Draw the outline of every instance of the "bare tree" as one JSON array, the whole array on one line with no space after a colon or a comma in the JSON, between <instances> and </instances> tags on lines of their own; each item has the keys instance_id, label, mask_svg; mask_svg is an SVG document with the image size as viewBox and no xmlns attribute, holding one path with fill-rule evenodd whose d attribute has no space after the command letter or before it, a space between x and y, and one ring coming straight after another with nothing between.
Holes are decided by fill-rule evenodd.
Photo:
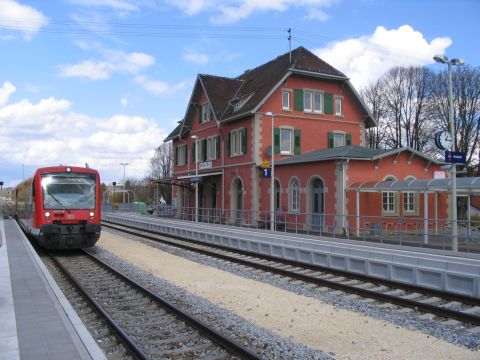
<instances>
[{"instance_id":1,"label":"bare tree","mask_svg":"<svg viewBox=\"0 0 480 360\"><path fill-rule=\"evenodd\" d=\"M475 157L479 139L480 125L480 68L468 66L455 67L452 72L454 117L455 149L466 153L467 167L477 166L478 161ZM437 121L437 127L441 130L449 131L449 105L448 82L448 69L436 74L434 81L434 89L432 93L432 100L431 105L432 111Z\"/></svg>"},{"instance_id":2,"label":"bare tree","mask_svg":"<svg viewBox=\"0 0 480 360\"><path fill-rule=\"evenodd\" d=\"M431 120L429 114L427 105L431 90L431 83L433 75L429 70L423 67L396 67L391 69L380 79L379 92L385 99L385 121L388 126L384 126L386 133L385 146L391 148L399 148L407 146L419 151L423 151L429 142L431 142Z\"/></svg>"},{"instance_id":3,"label":"bare tree","mask_svg":"<svg viewBox=\"0 0 480 360\"><path fill-rule=\"evenodd\" d=\"M150 170L149 175L151 180L159 181L160 180L166 180L171 179L173 167L173 150L171 141L166 143L164 143L157 148L154 156L150 160ZM165 181L158 184L158 189L160 194L166 202L167 204L171 204L172 192L171 184L169 184Z\"/></svg>"},{"instance_id":4,"label":"bare tree","mask_svg":"<svg viewBox=\"0 0 480 360\"><path fill-rule=\"evenodd\" d=\"M369 85L369 86L362 90L361 95L364 101L369 108L378 126L366 129L366 145L371 148L382 148L386 138L385 123L386 125L386 102L382 92L382 81L376 81L376 82Z\"/></svg>"}]
</instances>

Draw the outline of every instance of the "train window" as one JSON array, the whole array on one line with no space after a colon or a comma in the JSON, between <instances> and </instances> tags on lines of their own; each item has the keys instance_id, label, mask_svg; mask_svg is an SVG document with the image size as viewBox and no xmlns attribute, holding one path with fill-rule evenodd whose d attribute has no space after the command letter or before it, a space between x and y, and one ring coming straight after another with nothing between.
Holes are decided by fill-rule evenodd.
<instances>
[{"instance_id":1,"label":"train window","mask_svg":"<svg viewBox=\"0 0 480 360\"><path fill-rule=\"evenodd\" d=\"M32 197L35 197L35 180L33 180L32 183Z\"/></svg>"},{"instance_id":2,"label":"train window","mask_svg":"<svg viewBox=\"0 0 480 360\"><path fill-rule=\"evenodd\" d=\"M43 193L43 199L44 209L60 210L63 209L67 210L74 209L95 209L96 199L96 174L73 173L55 173L43 174L41 181Z\"/></svg>"}]
</instances>

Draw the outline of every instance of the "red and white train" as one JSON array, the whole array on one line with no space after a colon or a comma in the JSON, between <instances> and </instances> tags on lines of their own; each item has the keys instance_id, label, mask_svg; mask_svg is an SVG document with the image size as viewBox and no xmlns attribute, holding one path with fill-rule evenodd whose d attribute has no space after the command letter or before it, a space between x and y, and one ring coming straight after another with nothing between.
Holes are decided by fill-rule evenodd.
<instances>
[{"instance_id":1,"label":"red and white train","mask_svg":"<svg viewBox=\"0 0 480 360\"><path fill-rule=\"evenodd\" d=\"M33 177L22 182L15 189L13 195L15 214L23 229L36 238L41 246L50 249L63 249L86 248L93 246L100 237L101 229L101 207L100 178L98 173L95 169L67 166L56 166L37 169Z\"/></svg>"}]
</instances>

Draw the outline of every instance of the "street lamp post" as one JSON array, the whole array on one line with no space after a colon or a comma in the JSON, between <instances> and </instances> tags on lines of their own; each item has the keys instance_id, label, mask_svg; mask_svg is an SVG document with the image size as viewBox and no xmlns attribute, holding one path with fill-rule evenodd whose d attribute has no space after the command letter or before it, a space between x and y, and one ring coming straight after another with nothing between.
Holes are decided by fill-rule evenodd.
<instances>
[{"instance_id":1,"label":"street lamp post","mask_svg":"<svg viewBox=\"0 0 480 360\"><path fill-rule=\"evenodd\" d=\"M129 163L123 162L119 164L122 166L123 166L123 185L124 189L123 196L123 203L125 203L125 192L126 188L125 175L125 169L128 164L129 166Z\"/></svg>"},{"instance_id":2,"label":"street lamp post","mask_svg":"<svg viewBox=\"0 0 480 360\"><path fill-rule=\"evenodd\" d=\"M452 140L452 151L455 151L456 138L455 137L454 120L452 80L451 65L460 66L464 64L463 59L453 59L449 60L445 55L435 55L433 59L437 62L447 64L448 68L449 101L449 120L450 132ZM458 251L458 233L457 210L457 202L456 179L456 163L451 163L451 175L452 179L451 184L451 217L452 227L451 231L452 241L452 251Z\"/></svg>"},{"instance_id":3,"label":"street lamp post","mask_svg":"<svg viewBox=\"0 0 480 360\"><path fill-rule=\"evenodd\" d=\"M198 222L198 178L197 178L195 184L195 221ZM195 172L196 177L198 177L198 143L195 143ZM195 135L191 135L191 139L194 139L195 142L199 138Z\"/></svg>"},{"instance_id":4,"label":"street lamp post","mask_svg":"<svg viewBox=\"0 0 480 360\"><path fill-rule=\"evenodd\" d=\"M270 196L270 230L273 231L275 230L275 212L274 205L275 207L274 196L275 196L274 191L274 155L275 152L274 147L274 122L275 114L271 112L264 113L266 114L264 115L271 116L271 134L272 138L271 143L271 173Z\"/></svg>"}]
</instances>

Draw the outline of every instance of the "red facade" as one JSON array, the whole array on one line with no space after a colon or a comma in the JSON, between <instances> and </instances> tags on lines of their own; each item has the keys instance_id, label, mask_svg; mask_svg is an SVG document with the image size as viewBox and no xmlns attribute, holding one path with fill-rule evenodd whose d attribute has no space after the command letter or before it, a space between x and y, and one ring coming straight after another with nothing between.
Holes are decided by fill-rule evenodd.
<instances>
[{"instance_id":1,"label":"red facade","mask_svg":"<svg viewBox=\"0 0 480 360\"><path fill-rule=\"evenodd\" d=\"M433 178L435 172L442 171L438 162L408 148L387 151L365 148L365 129L377 125L346 76L303 48L292 51L292 60L285 54L234 79L203 75L198 76L184 119L165 141L172 140L175 151L174 177L180 186L173 186L174 205L179 209L195 209L196 181L202 181L198 186L198 209L208 209L209 214L219 213L233 221L241 220L247 223L269 218L271 180L263 177L262 163L270 162L272 149L275 157L275 210L287 222L298 222L305 230L319 222L333 228L343 228L355 221L357 194L350 186L365 181L371 181ZM389 198L380 193L361 192L359 196L360 204L359 209L363 224L369 221L367 216L377 216L423 218L423 194L407 195L396 193ZM432 193L429 200L430 218L434 212L435 203L438 218L447 218L447 198L439 195L434 201ZM194 163L195 152L200 159Z\"/></svg>"}]
</instances>

